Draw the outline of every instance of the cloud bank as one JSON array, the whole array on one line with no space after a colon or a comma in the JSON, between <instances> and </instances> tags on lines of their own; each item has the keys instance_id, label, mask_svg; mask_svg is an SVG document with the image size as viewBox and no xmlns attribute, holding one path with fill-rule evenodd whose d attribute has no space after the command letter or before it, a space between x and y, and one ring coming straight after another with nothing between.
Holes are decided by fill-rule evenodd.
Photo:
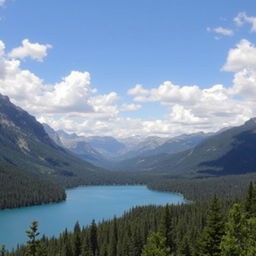
<instances>
[{"instance_id":1,"label":"cloud bank","mask_svg":"<svg viewBox=\"0 0 256 256\"><path fill-rule=\"evenodd\" d=\"M243 39L233 48L228 51L226 60L221 71L234 73L232 84L228 86L221 84L215 84L208 88L202 88L198 85L178 85L171 81L166 81L152 88L139 84L135 85L128 90L127 95L132 99L124 101L118 93L113 91L103 95L91 86L91 74L86 71L73 70L54 84L46 84L43 80L31 71L22 68L22 60L28 57L36 61L43 61L51 47L49 44L31 43L28 39L24 39L21 47L15 48L8 53L5 52L5 43L0 40L0 93L9 96L14 103L25 109L37 117L39 121L47 123L56 129L63 129L67 131L85 135L111 135L115 136L148 135L155 135L172 136L183 133L189 133L201 131L215 131L225 126L237 125L256 115L256 46L250 41ZM152 104L159 104L169 112L155 119L135 118L126 117L129 111L148 111L148 106ZM123 112L127 113L124 117Z\"/></svg>"}]
</instances>

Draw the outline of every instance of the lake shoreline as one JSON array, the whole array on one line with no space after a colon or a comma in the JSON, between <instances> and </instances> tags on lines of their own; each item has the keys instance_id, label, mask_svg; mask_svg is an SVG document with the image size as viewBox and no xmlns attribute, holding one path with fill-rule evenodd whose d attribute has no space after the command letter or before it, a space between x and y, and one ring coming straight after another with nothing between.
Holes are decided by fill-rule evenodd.
<instances>
[{"instance_id":1,"label":"lake shoreline","mask_svg":"<svg viewBox=\"0 0 256 256\"><path fill-rule=\"evenodd\" d=\"M174 204L178 205L186 202L183 196L173 193L149 190L146 185L111 185L99 186L82 186L76 187L66 190L67 194L67 199L63 202L42 205L4 210L0 212L0 244L6 244L7 249L14 248L18 244L26 243L25 231L33 220L38 221L41 234L48 236L57 236L66 229L72 230L74 225L78 220L81 226L87 226L94 219L98 222L105 220L111 220L114 216L119 217L131 209L138 206L159 205Z\"/></svg>"}]
</instances>

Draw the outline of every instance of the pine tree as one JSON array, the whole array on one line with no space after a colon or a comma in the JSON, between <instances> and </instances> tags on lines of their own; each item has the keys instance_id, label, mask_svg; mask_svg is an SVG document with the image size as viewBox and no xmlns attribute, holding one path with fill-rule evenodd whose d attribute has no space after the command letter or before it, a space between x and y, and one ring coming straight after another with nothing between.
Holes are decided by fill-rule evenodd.
<instances>
[{"instance_id":1,"label":"pine tree","mask_svg":"<svg viewBox=\"0 0 256 256\"><path fill-rule=\"evenodd\" d=\"M79 256L81 253L81 229L79 223L77 222L74 227L73 244L73 255L75 256Z\"/></svg>"},{"instance_id":2,"label":"pine tree","mask_svg":"<svg viewBox=\"0 0 256 256\"><path fill-rule=\"evenodd\" d=\"M70 241L67 229L66 228L62 235L62 243L61 252L61 256L73 256L73 254Z\"/></svg>"},{"instance_id":3,"label":"pine tree","mask_svg":"<svg viewBox=\"0 0 256 256\"><path fill-rule=\"evenodd\" d=\"M90 227L90 246L92 253L93 256L96 256L98 249L98 245L97 230L97 226L95 222L95 220L93 220Z\"/></svg>"},{"instance_id":4,"label":"pine tree","mask_svg":"<svg viewBox=\"0 0 256 256\"><path fill-rule=\"evenodd\" d=\"M247 237L245 246L246 250L246 256L255 256L256 254L256 222L256 218L251 218L247 220L247 231L246 229Z\"/></svg>"},{"instance_id":5,"label":"pine tree","mask_svg":"<svg viewBox=\"0 0 256 256\"><path fill-rule=\"evenodd\" d=\"M179 250L179 254L177 255L184 256L191 256L192 254L189 242L188 236L186 235L183 239L180 246Z\"/></svg>"},{"instance_id":6,"label":"pine tree","mask_svg":"<svg viewBox=\"0 0 256 256\"><path fill-rule=\"evenodd\" d=\"M201 239L199 243L199 255L206 256L219 256L221 251L220 249L220 245L222 237L224 233L223 218L220 205L218 198L215 195L211 203L207 218L206 226L203 231Z\"/></svg>"},{"instance_id":7,"label":"pine tree","mask_svg":"<svg viewBox=\"0 0 256 256\"><path fill-rule=\"evenodd\" d=\"M170 213L168 204L167 204L164 209L163 217L162 220L161 224L160 229L161 234L165 237L166 245L166 247L168 247L172 250L174 250L173 233L173 228L171 215Z\"/></svg>"},{"instance_id":8,"label":"pine tree","mask_svg":"<svg viewBox=\"0 0 256 256\"><path fill-rule=\"evenodd\" d=\"M113 224L113 228L111 233L110 242L109 256L116 256L117 254L117 249L118 237L117 222L116 217L114 217Z\"/></svg>"},{"instance_id":9,"label":"pine tree","mask_svg":"<svg viewBox=\"0 0 256 256\"><path fill-rule=\"evenodd\" d=\"M153 233L148 237L147 242L144 247L142 252L141 256L170 256L170 250L167 246L166 248L166 240L164 236L160 233L159 232L157 233Z\"/></svg>"},{"instance_id":10,"label":"pine tree","mask_svg":"<svg viewBox=\"0 0 256 256\"><path fill-rule=\"evenodd\" d=\"M253 184L253 182L250 182L246 198L245 203L245 210L247 218L256 217L256 190Z\"/></svg>"},{"instance_id":11,"label":"pine tree","mask_svg":"<svg viewBox=\"0 0 256 256\"><path fill-rule=\"evenodd\" d=\"M37 221L33 221L31 225L30 224L30 229L26 231L27 236L29 239L28 243L27 241L27 246L26 255L29 256L35 256L37 255L37 251L39 246L39 241L37 239L40 233L38 231L38 223Z\"/></svg>"},{"instance_id":12,"label":"pine tree","mask_svg":"<svg viewBox=\"0 0 256 256\"><path fill-rule=\"evenodd\" d=\"M244 214L242 213L240 205L237 203L235 203L230 210L229 215L228 221L227 221L225 230L225 234L223 237L221 244L222 256L241 256L246 255L247 245L246 247L247 233L246 222Z\"/></svg>"}]
</instances>

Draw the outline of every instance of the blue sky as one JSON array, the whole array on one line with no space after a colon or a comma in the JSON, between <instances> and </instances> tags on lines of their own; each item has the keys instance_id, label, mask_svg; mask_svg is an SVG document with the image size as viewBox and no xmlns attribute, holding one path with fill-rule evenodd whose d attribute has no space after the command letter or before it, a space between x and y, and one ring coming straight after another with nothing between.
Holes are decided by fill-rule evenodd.
<instances>
[{"instance_id":1,"label":"blue sky","mask_svg":"<svg viewBox=\"0 0 256 256\"><path fill-rule=\"evenodd\" d=\"M124 132L125 127L113 128L110 124L126 123L131 130L130 134L142 133L147 135L156 134L172 135L186 132L194 132L201 130L219 129L223 126L238 124L255 114L250 97L246 96L245 89L238 91L239 85L234 85L234 76L245 68L253 69L245 63L238 69L227 68L226 71L222 70L227 60L230 49L240 49L238 45L244 39L252 45L248 48L254 48L256 34L253 30L254 18L256 14L256 2L252 0L217 1L153 0L106 1L92 0L59 1L47 0L4 0L0 12L0 39L5 45L5 56L9 61L16 59L20 60L19 69L28 70L37 77L43 80L39 94L57 84L72 71L89 72L90 76L89 86L93 92L85 100L87 104L84 111L75 109L75 104L67 104L64 111L55 106L48 110L43 110L41 106L35 107L29 105L20 94L21 90L11 93L2 85L2 93L8 94L14 102L37 116L39 120L47 122L55 128L63 128L70 131L86 134L111 135L111 131L121 136L130 135ZM196 85L200 90L212 88L215 84L221 84L226 89L233 87L233 93L224 93L231 104L224 109L209 110L209 116L203 115L200 107L182 98L187 88L182 87ZM135 97L142 92L126 93L140 83L148 94L157 94L156 89L166 81L170 81L181 89L174 98L170 96L168 101L161 96L154 97L148 96L142 100ZM28 39L31 44L50 45L39 62L29 55L8 55L13 49L19 47L23 39ZM96 106L106 96L113 92L111 102L106 102L107 106ZM121 110L127 105L134 104L134 111ZM240 109L231 114L233 106L243 104ZM104 110L112 112L109 116L103 115ZM240 14L240 23L233 20ZM70 126L75 119L78 125ZM209 107L202 104L206 112ZM229 118L221 119L227 113ZM93 108L90 113L88 105ZM24 82L23 87L29 86ZM156 119L161 123L155 124ZM92 104L90 97L94 97ZM253 73L251 80L255 79ZM220 92L214 92L215 96Z\"/></svg>"}]
</instances>

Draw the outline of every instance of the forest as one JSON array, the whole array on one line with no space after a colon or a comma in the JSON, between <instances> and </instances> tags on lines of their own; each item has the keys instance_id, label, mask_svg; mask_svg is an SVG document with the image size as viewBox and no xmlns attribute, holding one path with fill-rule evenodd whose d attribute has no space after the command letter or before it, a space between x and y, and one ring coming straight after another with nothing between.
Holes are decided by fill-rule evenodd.
<instances>
[{"instance_id":1,"label":"forest","mask_svg":"<svg viewBox=\"0 0 256 256\"><path fill-rule=\"evenodd\" d=\"M256 254L256 187L255 183L250 182L246 193L242 194L238 197L231 197L227 199L218 198L215 194L211 199L200 201L200 200L176 206L172 205L161 206L151 206L137 207L124 214L122 217L107 221L97 223L93 220L90 226L82 227L77 222L72 232L66 230L57 238L48 238L44 236L39 239L40 235L40 223L33 222L26 232L27 233L28 241L26 245L22 246L11 252L7 252L3 245L0 256L40 256L80 256L151 256L155 255L162 256L200 256L204 255L237 256L243 255L252 256Z\"/></svg>"}]
</instances>

